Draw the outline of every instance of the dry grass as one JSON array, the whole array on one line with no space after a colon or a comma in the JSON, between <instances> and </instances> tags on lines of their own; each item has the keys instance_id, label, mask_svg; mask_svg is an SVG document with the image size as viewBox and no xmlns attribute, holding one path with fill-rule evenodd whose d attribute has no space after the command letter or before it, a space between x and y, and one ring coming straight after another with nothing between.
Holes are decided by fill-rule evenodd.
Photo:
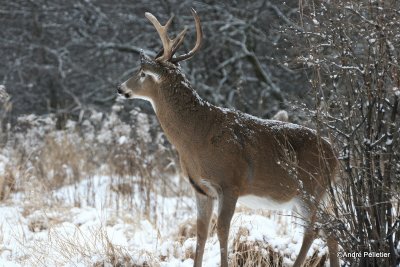
<instances>
[{"instance_id":1,"label":"dry grass","mask_svg":"<svg viewBox=\"0 0 400 267\"><path fill-rule=\"evenodd\" d=\"M149 206L151 201L148 196L155 192L164 196L187 195L189 191L185 187L183 191L165 178L178 175L178 169L176 155L170 148L159 144L164 142L163 137L156 137L160 140L154 140L143 132L142 127L129 125L119 120L116 114L106 116L95 113L82 123L68 122L65 130L57 130L54 116L40 117L30 115L19 119L12 137L0 150L0 155L7 152L8 162L10 171L0 177L0 195L3 199L9 190L17 185L19 190L24 190L23 186L28 181L37 180L45 190L53 190L65 185L75 184L86 178L96 175L107 175L115 178L117 183L122 182L112 189L126 195L131 193L128 188L138 184L146 202ZM140 123L146 122L142 115ZM17 170L17 180L15 174ZM134 177L139 177L135 181Z\"/></svg>"},{"instance_id":2,"label":"dry grass","mask_svg":"<svg viewBox=\"0 0 400 267\"><path fill-rule=\"evenodd\" d=\"M250 241L246 239L249 235L249 230L244 227L240 227L235 238L233 242L233 253L231 256L232 267L251 267L255 266L272 267L279 267L284 266L284 257L288 258L292 255L284 255L280 252L275 250L272 246L267 243L260 241ZM326 254L320 257L317 250L311 258L307 258L303 266L306 267L314 267L325 266L326 258Z\"/></svg>"},{"instance_id":3,"label":"dry grass","mask_svg":"<svg viewBox=\"0 0 400 267\"><path fill-rule=\"evenodd\" d=\"M7 140L8 135L6 130L8 127L9 129L9 125L7 125L7 117L10 111L11 111L12 105L10 99L10 97L5 88L3 85L0 85L0 149Z\"/></svg>"},{"instance_id":4,"label":"dry grass","mask_svg":"<svg viewBox=\"0 0 400 267\"><path fill-rule=\"evenodd\" d=\"M31 248L31 257L29 261L35 266L45 266L50 262L57 266L62 266L67 263L75 262L84 264L86 266L149 266L148 264L136 265L134 261L126 249L115 245L111 242L104 228L93 229L89 236L80 230L80 228L68 224L64 229L60 227L49 229L49 238L43 242L38 241L35 247ZM151 262L151 257L148 261Z\"/></svg>"},{"instance_id":5,"label":"dry grass","mask_svg":"<svg viewBox=\"0 0 400 267\"><path fill-rule=\"evenodd\" d=\"M7 199L11 192L15 191L16 190L15 183L16 181L14 172L10 166L8 165L6 165L5 170L3 175L0 174L0 201Z\"/></svg>"},{"instance_id":6,"label":"dry grass","mask_svg":"<svg viewBox=\"0 0 400 267\"><path fill-rule=\"evenodd\" d=\"M276 267L287 266L284 262L284 258L290 259L292 255L286 255L275 249L269 244L262 241L249 241L250 232L248 228L244 227L240 227L235 236L233 242L233 247L230 253L229 260L232 267L252 267L256 266L269 267ZM196 236L196 219L192 218L187 220L180 224L176 239L182 246L185 241L190 239L195 240ZM307 258L303 266L306 267L324 267L327 261L327 255L319 255L319 251L316 251L311 257ZM215 214L214 214L210 223L209 242L212 237L216 238L216 230L217 218ZM187 247L184 254L185 259L189 258L194 259L195 255L195 247ZM250 212L249 208L239 207L236 212L246 213ZM288 222L284 220L283 216L277 216L276 219L286 226ZM270 217L274 214L269 211L266 211L261 213L263 216ZM281 227L281 232L279 234L283 235L287 234L287 227Z\"/></svg>"},{"instance_id":7,"label":"dry grass","mask_svg":"<svg viewBox=\"0 0 400 267\"><path fill-rule=\"evenodd\" d=\"M85 148L85 146L78 140L71 141L67 136L63 136L58 140L51 136L47 136L44 141L44 145L42 150L40 150L34 161L34 176L43 179L43 183L51 189L59 188L64 185L71 184L78 182L83 178L94 174L96 170L96 166L89 161L90 155Z\"/></svg>"},{"instance_id":8,"label":"dry grass","mask_svg":"<svg viewBox=\"0 0 400 267\"><path fill-rule=\"evenodd\" d=\"M169 180L168 177L176 177L179 168L175 154L170 148L162 147L152 150L147 148L153 140L136 139L133 134L124 141L118 140L119 134L112 135L113 140L107 142L94 138L102 133L98 130L105 126L100 124L92 128L91 138L80 127L88 127L96 122L88 122L83 126L56 132L50 122L44 134L37 127L43 127L41 118L40 123L36 123L15 137L14 143L8 146L9 161L4 175L0 177L0 200L6 199L13 190L23 192L25 200L23 216L28 219L28 229L34 233L48 232L48 238L46 242L39 240L36 246L27 248L30 252L30 258L23 261L30 262L35 266L44 266L51 257L55 266L68 262L78 261L88 266L158 266L166 257L150 255L145 251L135 251L141 260L131 258L132 252L113 244L110 240L104 228L96 229L88 236L80 230L79 225L68 224L67 228L72 227L71 232L62 231L60 227L69 220L46 212L64 208L56 199L51 199L51 193L61 187L67 185L77 186L83 179L90 181L90 177L103 174L112 177L107 198L113 203L107 208L113 208L121 219L123 213L136 214L136 218L123 219L125 223L135 225L137 220L146 219L154 226L160 218L155 217L154 209L158 205L156 196L173 197L191 196L192 192L187 183L180 180ZM249 234L247 228L242 228L234 240L230 259L234 267L239 266L282 266L283 256L269 245L262 242L249 242L245 237ZM187 240L196 238L196 220L193 218L181 224L170 253L175 257L194 258L194 251L191 247L181 254L182 245ZM314 256L306 266L322 266L325 259ZM210 236L216 237L216 217L213 217L210 227ZM94 188L89 188L86 198L90 198L96 193ZM77 198L73 206L81 207L83 199ZM136 197L142 201L138 207L133 203ZM106 222L108 226L113 224L113 218ZM112 124L108 128L118 128L118 125Z\"/></svg>"}]
</instances>

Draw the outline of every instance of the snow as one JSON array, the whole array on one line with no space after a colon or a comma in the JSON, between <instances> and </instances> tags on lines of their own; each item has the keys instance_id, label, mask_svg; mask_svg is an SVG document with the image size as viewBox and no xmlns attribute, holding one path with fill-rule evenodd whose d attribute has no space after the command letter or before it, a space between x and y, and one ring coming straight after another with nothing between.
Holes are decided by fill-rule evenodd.
<instances>
[{"instance_id":1,"label":"snow","mask_svg":"<svg viewBox=\"0 0 400 267\"><path fill-rule=\"evenodd\" d=\"M314 18L312 21L313 21L314 25L319 25L320 24L318 20Z\"/></svg>"},{"instance_id":2,"label":"snow","mask_svg":"<svg viewBox=\"0 0 400 267\"><path fill-rule=\"evenodd\" d=\"M6 166L8 162L8 158L0 154L0 174L4 173L5 171Z\"/></svg>"},{"instance_id":3,"label":"snow","mask_svg":"<svg viewBox=\"0 0 400 267\"><path fill-rule=\"evenodd\" d=\"M108 176L94 176L86 179L74 185L65 186L41 196L45 204L41 206L33 206L30 198L19 194L12 195L10 200L0 205L0 266L91 266L101 263L109 263L112 255L114 260L127 260L132 263L141 265L145 262L151 266L178 267L192 266L196 240L195 236L188 236L184 241L179 241L178 229L181 224L187 226L189 222L195 222L196 210L194 198L183 196L169 196L153 195L157 204L149 216L144 216L141 209L142 198L133 194L128 207L127 200L112 191L112 185L116 179ZM245 209L240 205L232 220L229 242L229 249L232 254L235 237L240 236L241 241L258 241L271 246L274 250L283 254L285 264L293 264L301 245L303 231L301 226L302 222L289 214L266 213ZM218 239L215 233L207 241L203 262L203 267L219 266L220 256ZM317 239L308 253L309 257L316 251L322 254L327 252L322 240ZM243 228L247 229L247 235L240 235ZM160 218L153 222L152 217Z\"/></svg>"},{"instance_id":4,"label":"snow","mask_svg":"<svg viewBox=\"0 0 400 267\"><path fill-rule=\"evenodd\" d=\"M118 140L118 144L121 145L125 144L128 140L129 139L125 136L120 136L120 138Z\"/></svg>"},{"instance_id":5,"label":"snow","mask_svg":"<svg viewBox=\"0 0 400 267\"><path fill-rule=\"evenodd\" d=\"M0 258L0 266L3 267L20 267L21 265L14 263L10 261L5 260Z\"/></svg>"},{"instance_id":6,"label":"snow","mask_svg":"<svg viewBox=\"0 0 400 267\"><path fill-rule=\"evenodd\" d=\"M400 89L397 87L393 87L393 91L396 96L399 97L400 97Z\"/></svg>"}]
</instances>

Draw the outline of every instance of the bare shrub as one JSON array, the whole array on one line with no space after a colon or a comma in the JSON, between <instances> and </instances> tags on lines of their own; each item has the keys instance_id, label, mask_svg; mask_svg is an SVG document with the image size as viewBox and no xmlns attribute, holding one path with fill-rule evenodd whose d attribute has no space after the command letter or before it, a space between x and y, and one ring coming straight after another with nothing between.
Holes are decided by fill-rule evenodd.
<instances>
[{"instance_id":1,"label":"bare shrub","mask_svg":"<svg viewBox=\"0 0 400 267\"><path fill-rule=\"evenodd\" d=\"M304 56L299 60L311 69L313 91L315 106L310 112L320 132L329 132L331 140L336 144L341 165L340 175L343 185L331 192L330 201L335 206L334 216L328 216L324 226L326 232L336 234L344 253L386 252L388 257L347 257L345 253L342 260L353 266L394 266L400 262L399 202L400 198L400 142L399 135L400 121L399 117L400 75L398 52L400 48L399 15L400 2L396 1L383 1L379 2L346 0L348 1L302 1L302 21L304 29L298 32L304 42Z\"/></svg>"}]
</instances>

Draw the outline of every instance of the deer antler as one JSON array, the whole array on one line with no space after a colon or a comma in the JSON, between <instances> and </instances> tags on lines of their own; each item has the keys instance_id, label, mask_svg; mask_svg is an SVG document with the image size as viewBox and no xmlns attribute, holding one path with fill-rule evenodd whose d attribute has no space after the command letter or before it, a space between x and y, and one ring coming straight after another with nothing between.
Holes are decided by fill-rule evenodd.
<instances>
[{"instance_id":1,"label":"deer antler","mask_svg":"<svg viewBox=\"0 0 400 267\"><path fill-rule=\"evenodd\" d=\"M170 27L173 17L173 16L170 18L164 26L162 26L155 16L148 12L146 12L145 15L155 27L161 39L163 46L163 55L157 58L158 61L160 61L164 62L168 61L172 58L174 50L175 52L178 44L178 46L182 43L187 30L186 28L175 38L171 40L168 36L168 28Z\"/></svg>"},{"instance_id":2,"label":"deer antler","mask_svg":"<svg viewBox=\"0 0 400 267\"><path fill-rule=\"evenodd\" d=\"M163 45L163 48L160 52L156 57L157 61L165 62L170 61L168 62L175 63L188 59L192 57L200 47L202 40L202 30L199 17L193 7L191 10L193 15L195 19L196 25L197 38L195 46L192 50L185 54L177 57L176 58L172 58L176 51L180 47L184 40L185 35L187 31L186 26L183 31L180 32L176 38L172 39L168 38L168 28L170 27L173 17L173 15L163 27L160 23L155 16L148 12L145 13L145 15L150 21L156 29L159 35Z\"/></svg>"},{"instance_id":3,"label":"deer antler","mask_svg":"<svg viewBox=\"0 0 400 267\"><path fill-rule=\"evenodd\" d=\"M203 37L203 33L199 16L198 16L196 11L192 8L191 11L195 20L196 34L196 42L194 47L192 50L185 54L172 59L171 62L176 63L180 61L186 60L191 58L197 51L200 47L202 42Z\"/></svg>"}]
</instances>

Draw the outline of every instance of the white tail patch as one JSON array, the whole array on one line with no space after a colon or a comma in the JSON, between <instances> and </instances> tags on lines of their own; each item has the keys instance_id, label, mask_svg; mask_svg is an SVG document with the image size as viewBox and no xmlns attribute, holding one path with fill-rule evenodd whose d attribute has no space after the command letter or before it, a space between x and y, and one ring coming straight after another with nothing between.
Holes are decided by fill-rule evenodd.
<instances>
[{"instance_id":1,"label":"white tail patch","mask_svg":"<svg viewBox=\"0 0 400 267\"><path fill-rule=\"evenodd\" d=\"M296 207L297 201L295 198L287 202L278 202L270 198L266 197L261 197L254 195L247 195L239 197L238 202L243 205L249 208L254 209L258 209L279 210L292 210Z\"/></svg>"}]
</instances>

